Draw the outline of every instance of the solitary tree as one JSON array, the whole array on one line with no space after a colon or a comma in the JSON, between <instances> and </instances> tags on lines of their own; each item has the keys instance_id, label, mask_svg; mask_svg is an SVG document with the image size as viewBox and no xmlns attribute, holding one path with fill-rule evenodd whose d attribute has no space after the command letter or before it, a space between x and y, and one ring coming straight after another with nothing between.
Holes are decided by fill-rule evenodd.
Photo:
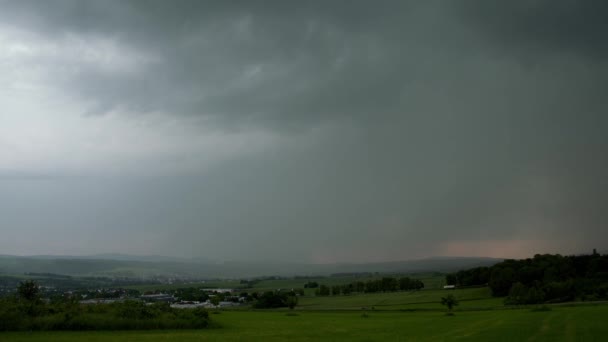
<instances>
[{"instance_id":1,"label":"solitary tree","mask_svg":"<svg viewBox=\"0 0 608 342\"><path fill-rule=\"evenodd\" d=\"M292 296L288 296L286 300L286 303L288 307L292 310L293 310L298 303L298 297L294 295Z\"/></svg>"},{"instance_id":2,"label":"solitary tree","mask_svg":"<svg viewBox=\"0 0 608 342\"><path fill-rule=\"evenodd\" d=\"M458 305L458 301L454 295L450 294L445 297L442 297L441 300L441 304L447 306L449 312L451 312L453 308L453 307Z\"/></svg>"}]
</instances>

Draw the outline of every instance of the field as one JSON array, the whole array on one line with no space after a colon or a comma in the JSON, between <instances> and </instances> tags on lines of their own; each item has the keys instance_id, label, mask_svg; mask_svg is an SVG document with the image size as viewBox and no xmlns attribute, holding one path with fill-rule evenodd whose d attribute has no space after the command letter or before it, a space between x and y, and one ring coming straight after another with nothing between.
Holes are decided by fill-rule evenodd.
<instances>
[{"instance_id":1,"label":"field","mask_svg":"<svg viewBox=\"0 0 608 342\"><path fill-rule=\"evenodd\" d=\"M359 310L363 307L376 310L442 310L443 308L440 303L441 297L449 293L454 294L460 302L458 308L464 310L487 309L502 307L504 301L500 298L492 298L488 288L472 288L448 291L444 290L431 290L385 293L359 294L344 296L315 297L311 296L301 298L299 302L299 308L302 310Z\"/></svg>"},{"instance_id":2,"label":"field","mask_svg":"<svg viewBox=\"0 0 608 342\"><path fill-rule=\"evenodd\" d=\"M455 290L433 290L323 297L302 297L296 310L292 312L286 309L276 310L225 310L210 316L218 327L205 330L89 332L22 332L0 333L0 341L120 341L310 341L321 340L344 341L385 341L402 340L425 341L460 340L489 341L569 341L573 340L598 341L608 334L608 326L600 319L608 316L608 304L583 304L553 305L547 310L536 310L532 307L521 308L503 307L501 298L491 298L487 287ZM454 316L447 316L439 300L448 293L454 294L460 301Z\"/></svg>"},{"instance_id":3,"label":"field","mask_svg":"<svg viewBox=\"0 0 608 342\"><path fill-rule=\"evenodd\" d=\"M223 327L206 330L125 332L52 332L8 333L0 334L1 341L133 341L310 341L321 340L344 341L391 341L402 340L425 341L460 340L489 341L570 341L574 340L595 341L603 340L608 333L608 327L601 318L608 317L608 306L604 305L571 307L555 307L550 311L535 312L529 309L516 309L459 312L452 316L447 316L441 311L425 312L371 312L368 317L362 317L361 312L300 312L295 316L289 316L283 311L258 312L236 311L226 311L212 317Z\"/></svg>"}]
</instances>

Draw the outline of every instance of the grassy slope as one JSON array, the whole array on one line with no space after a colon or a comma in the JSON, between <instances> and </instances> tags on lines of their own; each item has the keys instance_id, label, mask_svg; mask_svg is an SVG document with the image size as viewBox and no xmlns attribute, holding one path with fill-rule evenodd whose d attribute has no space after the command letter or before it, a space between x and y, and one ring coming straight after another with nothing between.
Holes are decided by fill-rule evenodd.
<instances>
[{"instance_id":1,"label":"grassy slope","mask_svg":"<svg viewBox=\"0 0 608 342\"><path fill-rule=\"evenodd\" d=\"M284 312L226 312L212 317L224 328L195 331L105 332L62 332L6 333L0 334L1 341L108 341L266 341L308 341L321 340L344 341L370 341L401 340L424 341L459 340L488 341L567 341L572 340L599 341L608 335L608 326L599 318L608 316L608 305L595 306L561 307L545 312L532 312L526 309L458 312L455 316L446 316L440 312L374 312L367 318L361 317L361 312L300 312L298 316L286 316Z\"/></svg>"},{"instance_id":2,"label":"grassy slope","mask_svg":"<svg viewBox=\"0 0 608 342\"><path fill-rule=\"evenodd\" d=\"M608 317L608 305L562 306L553 306L552 311L533 312L528 309L502 308L502 298L491 298L488 288L449 290L425 290L421 291L322 297L301 297L296 316L286 316L286 310L250 311L245 310L225 311L212 317L222 328L205 330L106 332L62 332L0 333L0 341L77 341L86 340L90 342L111 340L116 341L269 341L291 340L296 341L331 340L336 341L373 341L396 340L431 341L452 340L505 341L520 340L524 341L599 340L608 335L608 325L603 324L601 317ZM439 299L449 293L453 294L461 301L455 316L445 316ZM289 280L261 282L258 286L287 287ZM361 308L365 306L376 310L367 310L369 317L363 318ZM410 309L419 310L414 312L399 311Z\"/></svg>"}]
</instances>

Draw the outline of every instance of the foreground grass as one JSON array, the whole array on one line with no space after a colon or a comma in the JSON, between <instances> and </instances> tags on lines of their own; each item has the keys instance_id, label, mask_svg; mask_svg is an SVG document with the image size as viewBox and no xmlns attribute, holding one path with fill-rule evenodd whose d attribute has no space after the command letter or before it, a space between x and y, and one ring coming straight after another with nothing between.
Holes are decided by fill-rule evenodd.
<instances>
[{"instance_id":1,"label":"foreground grass","mask_svg":"<svg viewBox=\"0 0 608 342\"><path fill-rule=\"evenodd\" d=\"M371 312L368 317L362 317L362 312L298 312L296 316L289 316L280 311L261 312L227 311L212 317L222 328L204 330L107 332L43 332L21 333L0 333L0 341L134 341L310 341L321 340L344 341L392 341L396 340L421 341L465 340L482 341L602 341L608 334L608 327L601 318L608 317L608 305L596 305L594 306L554 307L551 311L534 312L529 309L510 309L483 311L469 311L459 312L453 316L447 316L441 312Z\"/></svg>"}]
</instances>

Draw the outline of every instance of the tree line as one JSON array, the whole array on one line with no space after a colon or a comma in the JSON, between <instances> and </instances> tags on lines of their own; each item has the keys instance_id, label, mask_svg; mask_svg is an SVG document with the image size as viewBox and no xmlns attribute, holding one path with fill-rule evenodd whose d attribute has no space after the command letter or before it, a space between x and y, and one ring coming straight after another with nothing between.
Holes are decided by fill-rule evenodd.
<instances>
[{"instance_id":1,"label":"tree line","mask_svg":"<svg viewBox=\"0 0 608 342\"><path fill-rule=\"evenodd\" d=\"M562 302L576 300L603 300L608 299L608 255L601 255L595 252L592 254L567 256L546 254L542 255L538 254L531 258L519 260L507 260L490 267L478 267L446 275L446 281L448 285L467 286L488 285L495 297L506 297L505 304L528 304Z\"/></svg>"},{"instance_id":2,"label":"tree line","mask_svg":"<svg viewBox=\"0 0 608 342\"><path fill-rule=\"evenodd\" d=\"M271 308L275 308L288 307L292 309L297 305L298 301L298 295L296 292L292 291L285 292L281 291L267 291L262 294L257 296L257 300L253 307L262 309Z\"/></svg>"},{"instance_id":3,"label":"tree line","mask_svg":"<svg viewBox=\"0 0 608 342\"><path fill-rule=\"evenodd\" d=\"M389 292L402 291L419 290L425 287L421 280L404 277L400 278L390 277L383 277L383 278L364 281L358 281L343 285L336 285L330 286L319 284L315 294L319 296L340 295L348 295L352 293L366 293ZM307 287L311 287L309 283L304 286Z\"/></svg>"}]
</instances>

